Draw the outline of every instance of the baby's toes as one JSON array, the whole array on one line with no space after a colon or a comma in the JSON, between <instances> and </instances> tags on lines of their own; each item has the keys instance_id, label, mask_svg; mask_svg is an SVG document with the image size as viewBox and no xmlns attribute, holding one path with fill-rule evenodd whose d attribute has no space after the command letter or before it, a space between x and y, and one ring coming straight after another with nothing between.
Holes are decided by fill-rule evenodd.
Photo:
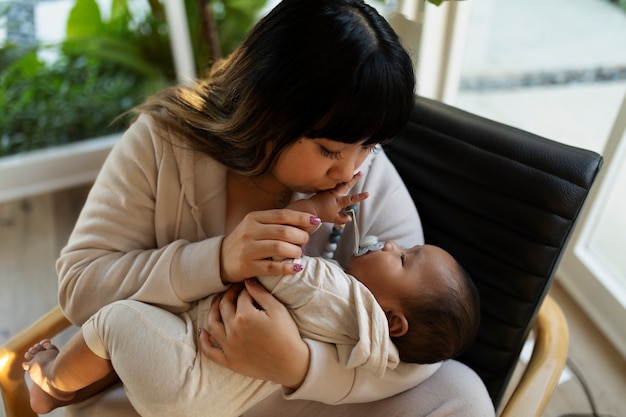
<instances>
[{"instance_id":1,"label":"baby's toes","mask_svg":"<svg viewBox=\"0 0 626 417\"><path fill-rule=\"evenodd\" d=\"M38 347L38 345L34 345L27 351L25 352L24 357L27 360L31 360L36 354L42 350L44 350Z\"/></svg>"},{"instance_id":2,"label":"baby's toes","mask_svg":"<svg viewBox=\"0 0 626 417\"><path fill-rule=\"evenodd\" d=\"M50 347L54 347L48 339L45 339L41 341L30 347L28 351L26 351L24 356L26 360L31 360L36 354L40 352L52 348Z\"/></svg>"}]
</instances>

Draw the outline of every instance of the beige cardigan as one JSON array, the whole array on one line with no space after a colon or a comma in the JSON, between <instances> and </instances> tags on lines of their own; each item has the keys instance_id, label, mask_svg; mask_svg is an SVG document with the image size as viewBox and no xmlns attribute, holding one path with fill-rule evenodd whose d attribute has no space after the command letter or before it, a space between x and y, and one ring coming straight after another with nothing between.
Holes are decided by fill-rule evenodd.
<instances>
[{"instance_id":1,"label":"beige cardigan","mask_svg":"<svg viewBox=\"0 0 626 417\"><path fill-rule=\"evenodd\" d=\"M141 116L127 131L114 147L94 184L72 234L57 263L59 282L59 303L72 323L80 324L104 305L116 300L130 298L154 304L173 312L186 311L192 302L226 289L219 276L220 246L224 231L226 168L211 158L182 145L176 138L158 129L149 117ZM361 203L357 219L361 234L375 234L382 240L392 239L407 247L423 242L421 224L410 197L397 173L383 152L369 157L360 168L364 176L355 187L353 192L368 191L371 197ZM311 350L311 366L305 382L292 396L331 403L352 402L364 397L369 401L408 389L431 374L438 366L419 366L402 364L382 380L374 383L357 370L345 370L337 363L333 345L307 340ZM331 226L325 225L312 235L306 254L313 256L321 254ZM349 228L344 235L336 252L336 258L344 267L355 244ZM360 385L369 388L359 392ZM372 384L380 388L372 392Z\"/></svg>"}]
</instances>

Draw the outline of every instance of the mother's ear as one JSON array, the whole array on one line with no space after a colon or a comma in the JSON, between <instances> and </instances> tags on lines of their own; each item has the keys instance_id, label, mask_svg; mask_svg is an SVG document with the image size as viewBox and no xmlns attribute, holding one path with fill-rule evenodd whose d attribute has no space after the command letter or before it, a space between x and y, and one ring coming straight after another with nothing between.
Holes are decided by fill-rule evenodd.
<instances>
[{"instance_id":1,"label":"mother's ear","mask_svg":"<svg viewBox=\"0 0 626 417\"><path fill-rule=\"evenodd\" d=\"M390 336L394 337L398 337L402 336L407 333L409 326L408 321L404 314L404 313L392 310L385 312L387 317L389 329Z\"/></svg>"}]
</instances>

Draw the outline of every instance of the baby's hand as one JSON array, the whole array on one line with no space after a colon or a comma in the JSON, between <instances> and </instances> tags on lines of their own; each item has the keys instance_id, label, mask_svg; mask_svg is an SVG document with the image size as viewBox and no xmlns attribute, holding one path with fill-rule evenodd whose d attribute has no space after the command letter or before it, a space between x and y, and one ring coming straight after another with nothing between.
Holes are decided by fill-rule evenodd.
<instances>
[{"instance_id":1,"label":"baby's hand","mask_svg":"<svg viewBox=\"0 0 626 417\"><path fill-rule=\"evenodd\" d=\"M350 181L341 184L331 190L318 193L310 198L297 201L291 204L288 208L313 214L318 217L324 222L339 224L344 224L352 220L343 210L343 209L351 205L356 204L368 198L369 194L365 192L350 195L346 195L349 191L358 181L362 175L359 171Z\"/></svg>"}]
</instances>

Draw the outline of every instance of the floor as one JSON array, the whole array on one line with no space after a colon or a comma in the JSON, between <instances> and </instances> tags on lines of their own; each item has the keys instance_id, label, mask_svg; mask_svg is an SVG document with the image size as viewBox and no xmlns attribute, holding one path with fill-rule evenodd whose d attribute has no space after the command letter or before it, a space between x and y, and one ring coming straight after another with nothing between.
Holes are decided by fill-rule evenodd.
<instances>
[{"instance_id":1,"label":"floor","mask_svg":"<svg viewBox=\"0 0 626 417\"><path fill-rule=\"evenodd\" d=\"M576 304L560 286L557 281L551 290L551 294L559 304L567 318L570 336L569 360L574 365L566 369L561 377L561 381L544 412L543 417L566 417L575 414L580 417L594 417L583 386L572 371L573 366L579 371L587 387L590 391L598 413L603 417L626 417L626 359L618 353Z\"/></svg>"}]
</instances>

